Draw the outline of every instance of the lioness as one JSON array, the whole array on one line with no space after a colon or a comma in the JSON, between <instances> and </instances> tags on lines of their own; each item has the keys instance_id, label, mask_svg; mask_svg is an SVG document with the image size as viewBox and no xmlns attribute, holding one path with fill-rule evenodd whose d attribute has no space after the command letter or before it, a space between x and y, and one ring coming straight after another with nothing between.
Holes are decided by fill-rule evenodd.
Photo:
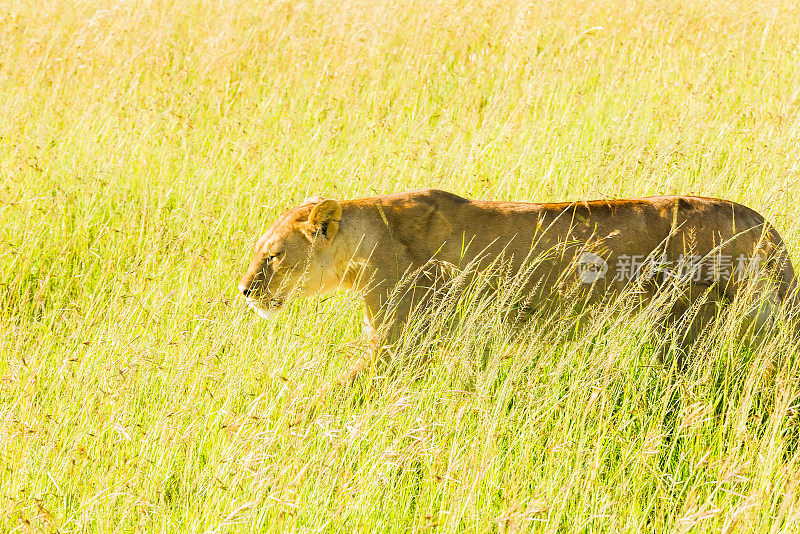
<instances>
[{"instance_id":1,"label":"lioness","mask_svg":"<svg viewBox=\"0 0 800 534\"><path fill-rule=\"evenodd\" d=\"M779 234L754 210L727 200L686 196L665 196L623 200L541 204L471 200L438 189L423 190L343 201L315 197L284 213L257 242L249 268L238 285L248 304L267 318L293 299L343 288L364 293L365 319L375 351L396 339L412 308L425 300L405 294L388 313L385 305L405 274L423 272L438 262L461 267L468 263L478 272L502 256L510 276L524 276L523 291L527 291L526 308L558 302L566 281L581 287L588 303L618 292L633 282L639 283L646 297L667 281L684 285L684 297L673 303L666 316L677 320L702 295L702 303L684 341L689 343L716 312L716 302L730 299L756 280L767 295L762 306L754 312L753 320L759 327L780 303L796 296L795 273ZM368 363L363 357L341 379L354 375ZM771 275L768 280L756 277L765 271Z\"/></svg>"}]
</instances>

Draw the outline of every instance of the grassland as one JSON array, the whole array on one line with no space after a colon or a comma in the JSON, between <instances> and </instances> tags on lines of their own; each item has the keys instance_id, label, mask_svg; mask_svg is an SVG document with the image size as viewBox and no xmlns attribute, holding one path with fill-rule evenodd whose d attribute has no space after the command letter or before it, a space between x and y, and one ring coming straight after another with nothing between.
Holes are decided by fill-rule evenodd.
<instances>
[{"instance_id":1,"label":"grassland","mask_svg":"<svg viewBox=\"0 0 800 534\"><path fill-rule=\"evenodd\" d=\"M494 308L471 314L434 344L406 348L392 376L374 375L330 397L310 420L295 423L314 392L340 372L351 355L361 350L359 300L343 295L297 303L271 323L246 312L234 289L254 239L280 211L313 194L344 198L433 186L474 197L541 201L688 193L730 198L762 211L784 236L796 261L800 259L800 67L800 11L794 2L620 1L335 2L21 0L0 5L0 532L514 532L798 532L800 461L794 437L800 391L800 351L781 323L760 350L748 349L732 335L737 317L718 325L694 350L695 365L683 375L651 365L654 346L646 336L648 315L597 318L579 337L536 324L521 338L507 335ZM403 364L427 357L425 367Z\"/></svg>"}]
</instances>

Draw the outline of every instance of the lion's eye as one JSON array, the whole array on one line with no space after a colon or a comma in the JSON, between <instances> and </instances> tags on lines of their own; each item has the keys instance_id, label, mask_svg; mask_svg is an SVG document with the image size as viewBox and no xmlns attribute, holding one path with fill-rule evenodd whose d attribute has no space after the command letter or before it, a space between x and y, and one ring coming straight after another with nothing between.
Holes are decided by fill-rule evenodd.
<instances>
[{"instance_id":1,"label":"lion's eye","mask_svg":"<svg viewBox=\"0 0 800 534\"><path fill-rule=\"evenodd\" d=\"M267 261L270 263L279 258L282 254L282 252L277 252L279 253L275 253L268 256Z\"/></svg>"}]
</instances>

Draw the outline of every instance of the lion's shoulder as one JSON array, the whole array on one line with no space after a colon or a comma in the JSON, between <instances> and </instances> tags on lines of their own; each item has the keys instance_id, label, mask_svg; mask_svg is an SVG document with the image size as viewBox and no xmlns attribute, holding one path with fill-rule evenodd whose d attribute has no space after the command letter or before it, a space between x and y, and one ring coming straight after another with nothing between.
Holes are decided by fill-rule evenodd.
<instances>
[{"instance_id":1,"label":"lion's shoulder","mask_svg":"<svg viewBox=\"0 0 800 534\"><path fill-rule=\"evenodd\" d=\"M406 207L410 207L416 203L426 205L450 204L457 205L469 204L473 201L450 192L435 188L424 188L426 189L413 190L375 197L365 200L390 204L396 204Z\"/></svg>"}]
</instances>

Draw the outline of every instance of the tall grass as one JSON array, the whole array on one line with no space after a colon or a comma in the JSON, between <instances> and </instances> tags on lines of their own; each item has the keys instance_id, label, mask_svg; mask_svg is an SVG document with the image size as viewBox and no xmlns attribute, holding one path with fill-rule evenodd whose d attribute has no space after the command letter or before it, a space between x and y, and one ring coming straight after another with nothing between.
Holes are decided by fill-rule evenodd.
<instances>
[{"instance_id":1,"label":"tall grass","mask_svg":"<svg viewBox=\"0 0 800 534\"><path fill-rule=\"evenodd\" d=\"M694 365L685 373L651 365L659 342L647 334L655 309L636 315L594 313L577 335L551 317L519 332L508 329L499 306L454 306L455 326L424 331L390 365L329 396L309 420L301 417L317 389L331 381L364 346L358 300L342 295L296 303L271 323L247 313L234 288L254 239L281 210L315 193L341 199L433 185L472 197L537 201L689 193L730 198L762 211L784 235L794 259L799 260L800 71L797 67L800 14L794 2L611 1L475 2L207 2L183 0L19 2L0 6L0 530L17 532L483 531L758 532L796 531L800 510L797 445L798 349L783 321L760 348L745 347L735 335L737 313L728 314L693 350Z\"/></svg>"}]
</instances>

